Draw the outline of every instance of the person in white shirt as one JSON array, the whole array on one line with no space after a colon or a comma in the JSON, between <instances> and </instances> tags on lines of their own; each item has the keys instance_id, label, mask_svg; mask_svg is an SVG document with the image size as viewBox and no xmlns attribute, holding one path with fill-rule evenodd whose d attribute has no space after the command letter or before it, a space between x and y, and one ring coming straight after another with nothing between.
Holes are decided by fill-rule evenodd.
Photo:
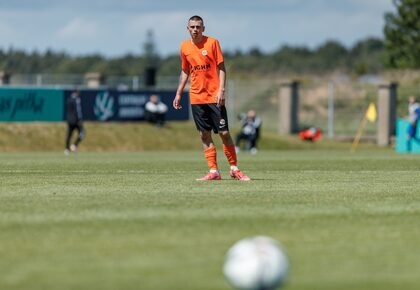
<instances>
[{"instance_id":1,"label":"person in white shirt","mask_svg":"<svg viewBox=\"0 0 420 290\"><path fill-rule=\"evenodd\" d=\"M165 121L165 116L168 110L168 109L167 105L160 101L159 97L156 95L151 95L149 100L150 101L146 103L145 110L145 119L149 122L154 124L158 127L162 127L164 125Z\"/></svg>"}]
</instances>

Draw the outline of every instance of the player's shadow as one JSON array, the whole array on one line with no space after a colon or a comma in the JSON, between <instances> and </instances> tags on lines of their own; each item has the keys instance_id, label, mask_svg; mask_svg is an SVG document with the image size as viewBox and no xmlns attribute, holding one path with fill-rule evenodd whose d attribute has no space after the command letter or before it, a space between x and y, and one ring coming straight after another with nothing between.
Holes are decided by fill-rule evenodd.
<instances>
[{"instance_id":1,"label":"player's shadow","mask_svg":"<svg viewBox=\"0 0 420 290\"><path fill-rule=\"evenodd\" d=\"M251 180L251 182L254 181L259 181L274 180L279 180L275 178L251 178L250 182ZM227 179L223 179L220 181L238 181L240 180L233 179L229 179L225 178Z\"/></svg>"}]
</instances>

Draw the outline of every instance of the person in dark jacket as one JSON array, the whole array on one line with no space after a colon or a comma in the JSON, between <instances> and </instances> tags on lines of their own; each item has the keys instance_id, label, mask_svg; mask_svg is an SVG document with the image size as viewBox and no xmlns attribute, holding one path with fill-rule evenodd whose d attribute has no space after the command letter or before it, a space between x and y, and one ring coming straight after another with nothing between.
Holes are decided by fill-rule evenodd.
<instances>
[{"instance_id":1,"label":"person in dark jacket","mask_svg":"<svg viewBox=\"0 0 420 290\"><path fill-rule=\"evenodd\" d=\"M72 152L77 152L79 144L84 137L85 131L83 125L82 109L81 105L80 90L75 90L68 99L66 105L66 112L65 110L67 125L68 123L68 128L66 140L66 147L64 152L67 156ZM73 144L70 144L74 130L77 130L78 132L77 138Z\"/></svg>"}]
</instances>

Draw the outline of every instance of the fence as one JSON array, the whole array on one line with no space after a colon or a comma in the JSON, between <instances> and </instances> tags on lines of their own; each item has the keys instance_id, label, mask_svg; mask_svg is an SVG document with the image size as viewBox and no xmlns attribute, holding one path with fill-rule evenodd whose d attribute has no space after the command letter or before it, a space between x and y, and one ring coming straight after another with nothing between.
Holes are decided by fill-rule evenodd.
<instances>
[{"instance_id":1,"label":"fence","mask_svg":"<svg viewBox=\"0 0 420 290\"><path fill-rule=\"evenodd\" d=\"M337 137L354 136L370 102L377 103L378 98L378 85L386 81L379 77L374 77L355 79L345 76L341 76L328 79L314 78L299 78L299 96L298 113L299 129L312 126L319 128L324 132L324 136ZM238 113L253 109L257 111L264 123L263 128L270 130L277 130L279 121L278 98L280 86L286 79L278 78L279 79L247 80L237 79L228 86L228 98L234 98L229 102L231 115L235 117ZM409 95L420 95L420 84L406 83L399 83L398 87L397 110L397 117L405 117L407 113L407 99ZM364 136L377 136L377 125L373 123L368 123L364 131Z\"/></svg>"},{"instance_id":2,"label":"fence","mask_svg":"<svg viewBox=\"0 0 420 290\"><path fill-rule=\"evenodd\" d=\"M83 88L87 86L85 75L79 74L15 74L11 75L9 85L14 86L27 86L50 87L62 87L66 88L79 87ZM122 76L108 75L104 80L103 86L109 88L121 90L136 90L149 88L145 84L144 77L140 75L132 76ZM176 88L178 81L178 77L170 77L162 76L157 78L156 85L153 89L164 90Z\"/></svg>"},{"instance_id":3,"label":"fence","mask_svg":"<svg viewBox=\"0 0 420 290\"><path fill-rule=\"evenodd\" d=\"M300 128L314 126L321 129L326 136L332 137L340 135L352 135L356 132L364 113L370 102L376 103L378 96L378 85L385 80L378 76L370 76L362 78L354 79L345 75L340 75L329 78L322 78L314 76L304 76L298 77L299 83L299 110L298 119ZM271 77L262 79L253 79L229 78L227 86L227 106L231 127L238 126L238 115L250 109L256 110L263 122L264 130L277 130L279 121L278 98L280 85L288 78ZM77 86L83 88L87 83L84 75L68 74L41 74L31 75L18 74L10 76L10 86L25 86L71 88ZM111 76L106 77L103 84L105 88L121 91L151 89L146 87L143 76ZM406 115L407 109L407 96L413 94L418 95L420 91L420 83L403 81L399 85L398 90L399 96L397 100L397 116L402 117ZM166 90L175 92L178 84L178 77L157 76L155 90ZM364 135L375 136L377 128L376 124L368 123Z\"/></svg>"}]
</instances>

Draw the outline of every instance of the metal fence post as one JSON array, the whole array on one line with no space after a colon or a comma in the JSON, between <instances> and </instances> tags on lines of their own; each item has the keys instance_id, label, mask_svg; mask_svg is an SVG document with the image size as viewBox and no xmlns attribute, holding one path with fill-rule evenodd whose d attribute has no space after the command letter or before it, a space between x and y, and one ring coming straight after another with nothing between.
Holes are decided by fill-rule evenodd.
<instances>
[{"instance_id":1,"label":"metal fence post","mask_svg":"<svg viewBox=\"0 0 420 290\"><path fill-rule=\"evenodd\" d=\"M139 76L133 76L132 79L132 89L134 90L138 90L139 88Z\"/></svg>"},{"instance_id":2,"label":"metal fence post","mask_svg":"<svg viewBox=\"0 0 420 290\"><path fill-rule=\"evenodd\" d=\"M36 85L38 86L42 86L43 80L43 78L41 74L37 74L36 77Z\"/></svg>"},{"instance_id":3,"label":"metal fence post","mask_svg":"<svg viewBox=\"0 0 420 290\"><path fill-rule=\"evenodd\" d=\"M85 74L85 78L86 84L88 88L99 88L105 84L105 77L103 74L96 72L92 72Z\"/></svg>"}]
</instances>

